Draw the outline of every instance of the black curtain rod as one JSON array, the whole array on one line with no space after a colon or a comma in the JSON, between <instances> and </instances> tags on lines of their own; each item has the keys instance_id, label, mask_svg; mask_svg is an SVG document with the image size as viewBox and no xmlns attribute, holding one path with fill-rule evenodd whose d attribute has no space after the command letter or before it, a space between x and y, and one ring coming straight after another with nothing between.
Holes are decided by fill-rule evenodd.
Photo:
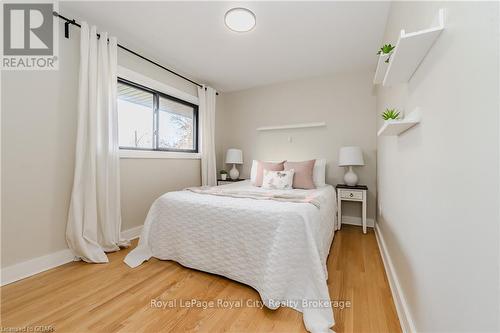
<instances>
[{"instance_id":1,"label":"black curtain rod","mask_svg":"<svg viewBox=\"0 0 500 333\"><path fill-rule=\"evenodd\" d=\"M132 50L122 45L117 44L118 47L134 55L171 73L199 87L203 87L203 85L196 82L180 74L179 74L172 70L167 68L160 64L152 60L147 58ZM69 39L69 25L73 25L81 29L81 24L77 23L74 19L71 20L55 11L54 10L53 15L65 21L65 37ZM100 36L97 32L97 36L100 37ZM218 95L217 91L215 95ZM206 86L205 89L206 91Z\"/></svg>"}]
</instances>

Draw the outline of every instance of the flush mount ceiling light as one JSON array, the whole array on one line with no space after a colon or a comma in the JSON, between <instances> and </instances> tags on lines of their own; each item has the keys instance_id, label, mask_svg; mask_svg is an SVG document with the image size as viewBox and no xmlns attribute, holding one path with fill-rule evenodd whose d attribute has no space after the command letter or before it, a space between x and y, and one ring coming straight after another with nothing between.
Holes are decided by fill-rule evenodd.
<instances>
[{"instance_id":1,"label":"flush mount ceiling light","mask_svg":"<svg viewBox=\"0 0 500 333\"><path fill-rule=\"evenodd\" d=\"M233 8L226 12L225 17L225 23L228 28L234 31L239 32L246 32L252 30L256 24L256 18L253 12L248 9L244 8Z\"/></svg>"}]
</instances>

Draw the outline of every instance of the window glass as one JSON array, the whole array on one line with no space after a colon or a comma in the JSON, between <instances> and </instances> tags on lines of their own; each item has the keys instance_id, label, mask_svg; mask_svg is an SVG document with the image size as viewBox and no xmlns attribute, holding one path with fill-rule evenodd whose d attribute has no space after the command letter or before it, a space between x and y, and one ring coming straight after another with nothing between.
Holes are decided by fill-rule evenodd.
<instances>
[{"instance_id":1,"label":"window glass","mask_svg":"<svg viewBox=\"0 0 500 333\"><path fill-rule=\"evenodd\" d=\"M119 82L118 83L118 99L117 104L118 110L119 132L119 147L131 148L154 149L154 95L147 91Z\"/></svg>"},{"instance_id":2,"label":"window glass","mask_svg":"<svg viewBox=\"0 0 500 333\"><path fill-rule=\"evenodd\" d=\"M163 149L188 150L193 150L196 148L194 144L195 140L194 132L195 128L194 108L190 105L188 105L172 100L160 96L159 101L159 115L158 138L158 148Z\"/></svg>"},{"instance_id":3,"label":"window glass","mask_svg":"<svg viewBox=\"0 0 500 333\"><path fill-rule=\"evenodd\" d=\"M198 106L126 80L118 79L118 90L117 99L119 130L119 147L125 149L153 150L187 152L198 153L198 128L197 124L198 118Z\"/></svg>"}]
</instances>

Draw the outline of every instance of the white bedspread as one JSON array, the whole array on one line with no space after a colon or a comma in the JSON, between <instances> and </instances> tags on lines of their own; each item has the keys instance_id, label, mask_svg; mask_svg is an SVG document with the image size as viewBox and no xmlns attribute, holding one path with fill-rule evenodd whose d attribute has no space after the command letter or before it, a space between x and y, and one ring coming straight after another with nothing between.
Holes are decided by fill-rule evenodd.
<instances>
[{"instance_id":1,"label":"white bedspread","mask_svg":"<svg viewBox=\"0 0 500 333\"><path fill-rule=\"evenodd\" d=\"M287 306L303 313L303 319L307 330L311 332L327 332L335 324L326 282L327 276L326 261L334 234L335 216L335 191L330 185L314 190L291 190L297 194L314 195L320 203L319 208L310 203L285 202L203 194L186 191L169 192L157 199L150 209L137 248L129 253L124 262L133 268L152 257L165 260L173 260L185 266L224 276L251 286L258 291L265 305L272 309L282 306ZM223 186L230 190L262 190L251 185L249 180Z\"/></svg>"}]
</instances>

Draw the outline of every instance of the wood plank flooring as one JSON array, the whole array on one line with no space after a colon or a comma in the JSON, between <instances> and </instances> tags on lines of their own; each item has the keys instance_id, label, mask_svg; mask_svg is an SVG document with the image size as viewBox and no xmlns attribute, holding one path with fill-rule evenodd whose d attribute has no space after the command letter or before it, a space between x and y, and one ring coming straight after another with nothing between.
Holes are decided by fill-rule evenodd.
<instances>
[{"instance_id":1,"label":"wood plank flooring","mask_svg":"<svg viewBox=\"0 0 500 333\"><path fill-rule=\"evenodd\" d=\"M249 307L247 303L259 303L260 299L256 291L247 286L222 277L186 268L174 262L153 259L134 269L129 268L122 261L129 249L109 254L110 264L88 264L81 262L73 262L0 288L1 296L0 327L27 327L44 326L45 332L198 332L305 332L301 314L291 309L283 308L274 311L266 308ZM334 308L336 324L334 328L335 332L401 332L396 312L374 234L371 228L365 236L359 227L345 226L335 236L328 262L329 279L328 284L332 300L349 301L351 306ZM177 304L159 308L151 305L152 300L164 301L175 300ZM193 307L185 307L192 299L215 303L211 308L208 303ZM240 307L230 309L221 307L220 302L225 301ZM167 304L156 302L157 307Z\"/></svg>"}]
</instances>

